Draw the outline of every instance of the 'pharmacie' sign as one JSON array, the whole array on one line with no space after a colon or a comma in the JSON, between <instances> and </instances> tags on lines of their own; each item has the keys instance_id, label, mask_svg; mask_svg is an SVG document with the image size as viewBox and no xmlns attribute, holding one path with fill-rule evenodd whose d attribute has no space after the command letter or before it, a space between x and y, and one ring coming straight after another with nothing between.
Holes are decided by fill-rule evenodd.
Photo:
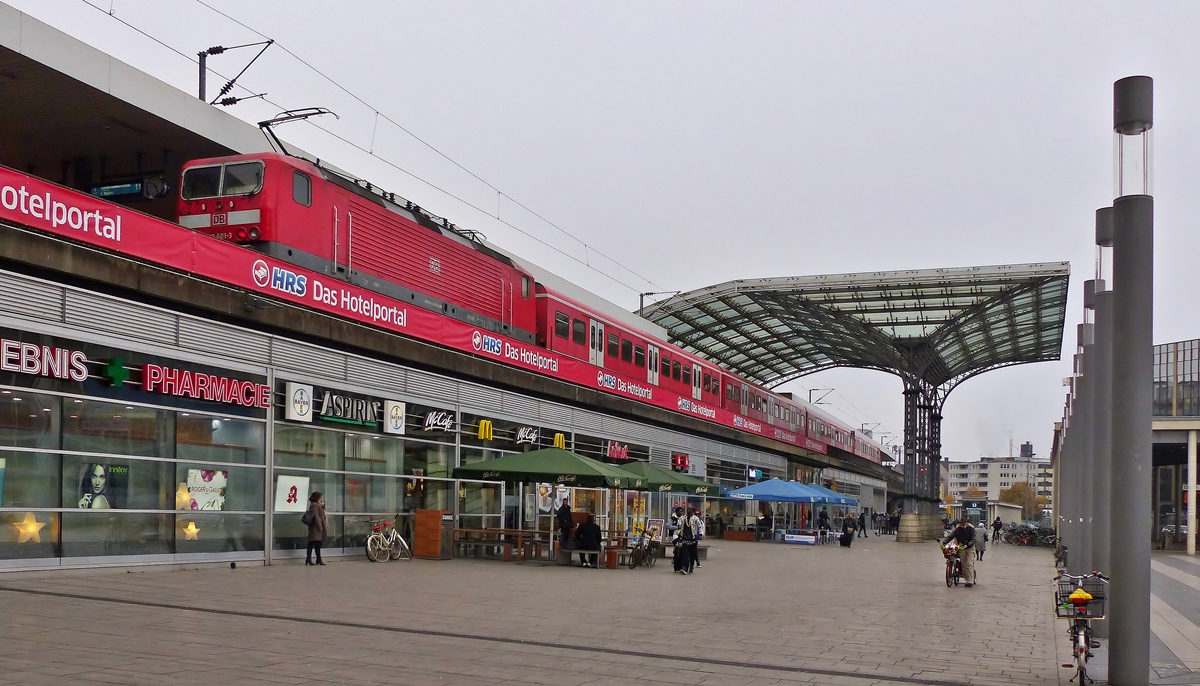
<instances>
[{"instance_id":1,"label":"'pharmacie' sign","mask_svg":"<svg viewBox=\"0 0 1200 686\"><path fill-rule=\"evenodd\" d=\"M285 418L292 421L309 422L316 420L353 425L373 429L382 429L386 434L405 434L406 404L399 401L358 396L289 381L285 386Z\"/></svg>"}]
</instances>

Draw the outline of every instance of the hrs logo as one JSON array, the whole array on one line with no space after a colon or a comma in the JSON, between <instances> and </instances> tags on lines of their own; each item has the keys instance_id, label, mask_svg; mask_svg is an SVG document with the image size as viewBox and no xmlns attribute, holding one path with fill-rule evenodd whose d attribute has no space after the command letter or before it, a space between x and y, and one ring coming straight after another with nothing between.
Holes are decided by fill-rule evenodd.
<instances>
[{"instance_id":1,"label":"hrs logo","mask_svg":"<svg viewBox=\"0 0 1200 686\"><path fill-rule=\"evenodd\" d=\"M272 268L263 260L259 259L255 261L252 267L252 277L256 285L263 288L269 288L298 296L304 296L307 291L307 277L277 266Z\"/></svg>"}]
</instances>

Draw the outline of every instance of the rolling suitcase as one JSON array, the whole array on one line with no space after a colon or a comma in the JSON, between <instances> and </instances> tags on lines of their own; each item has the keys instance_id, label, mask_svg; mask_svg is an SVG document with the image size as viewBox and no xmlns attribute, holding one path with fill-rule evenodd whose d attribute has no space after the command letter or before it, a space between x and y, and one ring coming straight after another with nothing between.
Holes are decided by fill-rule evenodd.
<instances>
[{"instance_id":1,"label":"rolling suitcase","mask_svg":"<svg viewBox=\"0 0 1200 686\"><path fill-rule=\"evenodd\" d=\"M853 534L848 534L844 533L840 535L840 546L849 548L851 546Z\"/></svg>"}]
</instances>

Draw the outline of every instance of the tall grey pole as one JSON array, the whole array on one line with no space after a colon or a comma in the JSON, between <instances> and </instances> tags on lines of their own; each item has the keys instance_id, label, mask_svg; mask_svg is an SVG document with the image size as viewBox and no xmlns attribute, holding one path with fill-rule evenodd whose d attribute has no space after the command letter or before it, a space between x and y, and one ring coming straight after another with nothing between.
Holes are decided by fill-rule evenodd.
<instances>
[{"instance_id":1,"label":"tall grey pole","mask_svg":"<svg viewBox=\"0 0 1200 686\"><path fill-rule=\"evenodd\" d=\"M1080 449L1079 472L1080 510L1080 568L1086 573L1094 569L1093 554L1093 498L1091 483L1091 473L1094 468L1093 453L1093 418L1094 360L1091 322L1080 325L1080 342L1084 351L1081 357L1081 381L1078 399L1078 430ZM1085 286L1085 306L1094 306L1094 281L1086 281Z\"/></svg>"},{"instance_id":2,"label":"tall grey pole","mask_svg":"<svg viewBox=\"0 0 1200 686\"><path fill-rule=\"evenodd\" d=\"M1095 300L1093 386L1093 463L1092 478L1093 500L1093 537L1092 564L1098 570L1108 575L1111 570L1110 534L1111 520L1111 418L1112 348L1112 291L1106 290L1104 280L1098 280ZM1096 212L1097 245L1110 248L1112 240L1112 208L1102 208ZM1093 632L1097 637L1108 638L1109 621L1093 623Z\"/></svg>"},{"instance_id":3,"label":"tall grey pole","mask_svg":"<svg viewBox=\"0 0 1200 686\"><path fill-rule=\"evenodd\" d=\"M1153 278L1153 202L1149 186L1149 130L1152 125L1152 79L1135 75L1114 83L1114 129L1118 148L1117 197L1113 204L1114 233L1113 262L1112 472L1113 493L1112 504L1111 540L1119 542L1122 554L1113 555L1109 601L1110 644L1109 681L1115 686L1147 686L1149 679L1151 509ZM1125 166L1141 167L1140 179ZM1133 153L1140 153L1141 165Z\"/></svg>"},{"instance_id":4,"label":"tall grey pole","mask_svg":"<svg viewBox=\"0 0 1200 686\"><path fill-rule=\"evenodd\" d=\"M1080 574L1079 554L1080 546L1078 518L1079 514L1079 475L1078 396L1079 378L1074 374L1071 380L1071 393L1069 397L1066 420L1063 474L1065 490L1063 502L1066 519L1064 534L1069 551L1067 571L1072 574ZM1077 373L1079 361L1077 354L1073 360L1073 371Z\"/></svg>"}]
</instances>

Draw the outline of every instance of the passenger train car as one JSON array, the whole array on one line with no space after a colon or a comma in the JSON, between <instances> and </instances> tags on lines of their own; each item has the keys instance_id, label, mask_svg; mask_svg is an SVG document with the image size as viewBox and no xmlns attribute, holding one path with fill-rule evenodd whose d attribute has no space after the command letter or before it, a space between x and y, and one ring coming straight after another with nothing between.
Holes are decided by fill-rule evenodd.
<instances>
[{"instance_id":1,"label":"passenger train car","mask_svg":"<svg viewBox=\"0 0 1200 686\"><path fill-rule=\"evenodd\" d=\"M519 262L485 243L480 236L367 183L298 157L267 153L195 160L184 166L178 202L179 225L257 251L273 258L550 351L691 399L697 408L721 408L732 412L734 426L796 445L798 436L824 447L834 447L878 463L882 457L879 445L789 394L769 391L638 327L540 283Z\"/></svg>"}]
</instances>

